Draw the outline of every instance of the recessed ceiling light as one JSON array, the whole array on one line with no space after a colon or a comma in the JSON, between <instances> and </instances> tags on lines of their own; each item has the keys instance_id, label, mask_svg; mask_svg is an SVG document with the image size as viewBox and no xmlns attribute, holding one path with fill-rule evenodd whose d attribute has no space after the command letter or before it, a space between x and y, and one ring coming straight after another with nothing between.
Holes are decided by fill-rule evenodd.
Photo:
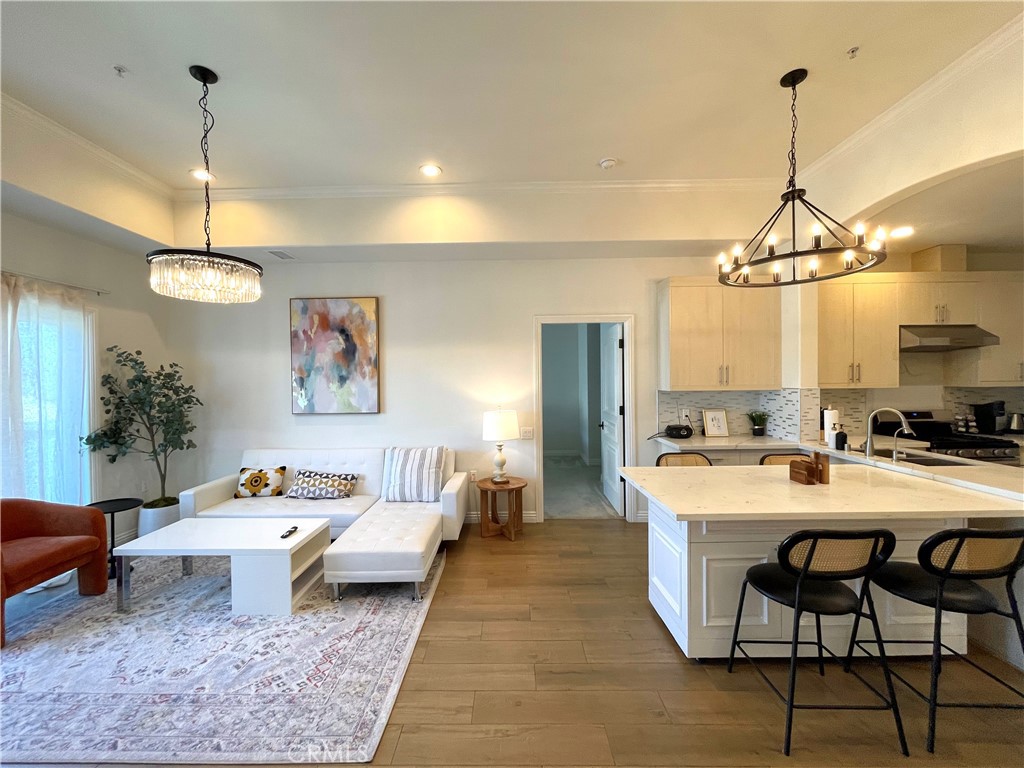
<instances>
[{"instance_id":1,"label":"recessed ceiling light","mask_svg":"<svg viewBox=\"0 0 1024 768\"><path fill-rule=\"evenodd\" d=\"M212 182L216 180L216 177L211 173L202 168L190 169L189 174L196 179L203 182Z\"/></svg>"},{"instance_id":2,"label":"recessed ceiling light","mask_svg":"<svg viewBox=\"0 0 1024 768\"><path fill-rule=\"evenodd\" d=\"M616 158L612 158L610 157L601 159L598 163L599 167L605 170L610 170L617 166L620 161Z\"/></svg>"},{"instance_id":3,"label":"recessed ceiling light","mask_svg":"<svg viewBox=\"0 0 1024 768\"><path fill-rule=\"evenodd\" d=\"M911 226L901 226L893 229L889 234L890 237L895 238L904 238L914 234L915 229Z\"/></svg>"},{"instance_id":4,"label":"recessed ceiling light","mask_svg":"<svg viewBox=\"0 0 1024 768\"><path fill-rule=\"evenodd\" d=\"M419 170L422 175L432 178L440 176L443 172L441 167L435 164L424 164L419 167Z\"/></svg>"}]
</instances>

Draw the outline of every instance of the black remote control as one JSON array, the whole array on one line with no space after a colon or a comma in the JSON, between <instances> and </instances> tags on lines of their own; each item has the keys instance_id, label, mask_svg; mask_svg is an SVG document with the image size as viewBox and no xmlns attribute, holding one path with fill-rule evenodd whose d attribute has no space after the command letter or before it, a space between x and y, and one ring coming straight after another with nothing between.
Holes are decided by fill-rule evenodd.
<instances>
[{"instance_id":1,"label":"black remote control","mask_svg":"<svg viewBox=\"0 0 1024 768\"><path fill-rule=\"evenodd\" d=\"M293 526L284 533L282 534L280 538L284 539L289 537L298 530L297 526Z\"/></svg>"}]
</instances>

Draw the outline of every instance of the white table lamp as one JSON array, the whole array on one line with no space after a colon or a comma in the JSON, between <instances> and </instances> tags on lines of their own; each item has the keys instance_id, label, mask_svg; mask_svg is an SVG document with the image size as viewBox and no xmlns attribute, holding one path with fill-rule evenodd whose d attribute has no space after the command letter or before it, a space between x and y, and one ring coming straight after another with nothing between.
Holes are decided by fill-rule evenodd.
<instances>
[{"instance_id":1,"label":"white table lamp","mask_svg":"<svg viewBox=\"0 0 1024 768\"><path fill-rule=\"evenodd\" d=\"M502 451L504 441L518 439L520 435L517 414L516 410L507 410L499 408L498 410L484 412L482 439L496 442L496 452L494 456L494 470L491 480L495 483L508 483L504 469L506 461Z\"/></svg>"}]
</instances>

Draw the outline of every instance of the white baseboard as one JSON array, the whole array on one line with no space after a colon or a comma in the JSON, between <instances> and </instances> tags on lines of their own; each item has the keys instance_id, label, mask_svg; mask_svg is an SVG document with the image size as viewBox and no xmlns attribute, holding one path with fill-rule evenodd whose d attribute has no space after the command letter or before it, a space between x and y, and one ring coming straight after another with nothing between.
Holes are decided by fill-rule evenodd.
<instances>
[{"instance_id":1,"label":"white baseboard","mask_svg":"<svg viewBox=\"0 0 1024 768\"><path fill-rule=\"evenodd\" d=\"M134 539L138 538L138 529L135 528L124 531L118 529L116 530L114 540L114 546L116 547L134 540Z\"/></svg>"}]
</instances>

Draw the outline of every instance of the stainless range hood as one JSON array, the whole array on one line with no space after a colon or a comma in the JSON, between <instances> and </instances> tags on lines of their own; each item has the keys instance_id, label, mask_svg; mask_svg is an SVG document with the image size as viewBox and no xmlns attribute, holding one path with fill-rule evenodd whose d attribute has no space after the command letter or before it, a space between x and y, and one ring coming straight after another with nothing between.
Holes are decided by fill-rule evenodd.
<instances>
[{"instance_id":1,"label":"stainless range hood","mask_svg":"<svg viewBox=\"0 0 1024 768\"><path fill-rule=\"evenodd\" d=\"M999 337L975 325L900 325L900 352L941 352L995 345L999 345Z\"/></svg>"}]
</instances>

